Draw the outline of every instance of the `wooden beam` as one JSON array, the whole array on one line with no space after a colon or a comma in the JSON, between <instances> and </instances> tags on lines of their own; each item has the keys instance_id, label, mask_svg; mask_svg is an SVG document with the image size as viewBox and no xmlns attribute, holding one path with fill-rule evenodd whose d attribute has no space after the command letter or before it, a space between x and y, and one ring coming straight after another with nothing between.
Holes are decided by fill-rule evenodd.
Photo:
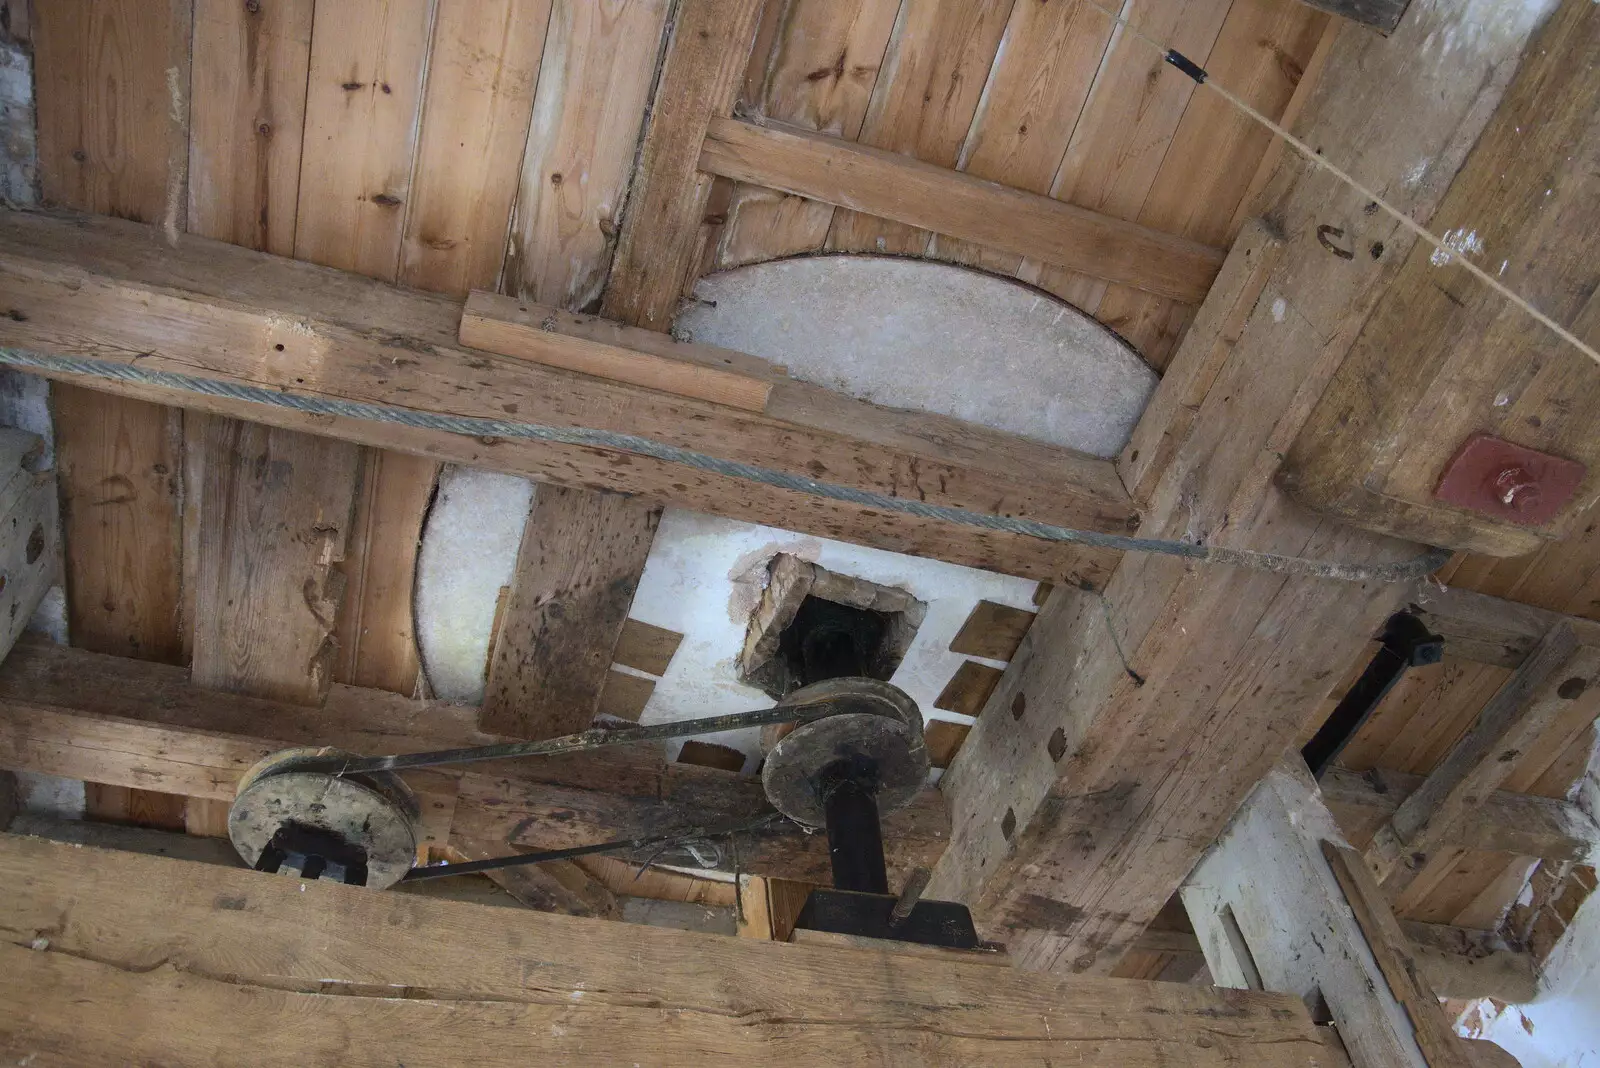
<instances>
[{"instance_id":1,"label":"wooden beam","mask_svg":"<svg viewBox=\"0 0 1600 1068\"><path fill-rule=\"evenodd\" d=\"M1224 258L1223 251L1054 199L986 180L890 151L779 124L720 118L711 121L698 164L702 171L880 217L1193 304L1204 298Z\"/></svg>"},{"instance_id":2,"label":"wooden beam","mask_svg":"<svg viewBox=\"0 0 1600 1068\"><path fill-rule=\"evenodd\" d=\"M480 720L484 730L519 738L540 739L578 732L590 726L660 518L660 509L640 499L546 485L538 487L522 538L514 574L490 660Z\"/></svg>"},{"instance_id":3,"label":"wooden beam","mask_svg":"<svg viewBox=\"0 0 1600 1068\"><path fill-rule=\"evenodd\" d=\"M1406 591L1396 587L1292 579L1128 554L1100 599L1057 586L942 783L955 815L951 845L940 862L931 894L968 901L1023 966L1107 972L1155 916L1253 787L1299 736L1304 722ZM1249 306L1226 353L1213 354L1220 332L1178 352L1174 365L1215 360L1214 368L1169 370L1150 407L1168 416L1193 408L1164 468L1151 472L1142 534L1347 561L1376 562L1409 556L1417 547L1371 536L1306 512L1272 484L1273 472L1358 328L1413 243L1413 237L1327 173L1288 155L1264 193L1267 226L1284 242L1254 301L1246 284L1227 287L1218 322ZM1345 32L1332 44L1322 82L1302 114L1297 133L1385 189L1401 209L1426 220L1492 110L1532 28L1524 23L1440 61L1424 47L1429 34L1471 34L1478 17L1466 3L1414 10L1392 39ZM1325 226L1339 227L1364 254L1348 259L1330 254L1316 235ZM1420 157L1435 161L1427 182L1407 184L1404 177ZM1377 243L1387 250L1377 260L1364 252Z\"/></svg>"},{"instance_id":4,"label":"wooden beam","mask_svg":"<svg viewBox=\"0 0 1600 1068\"><path fill-rule=\"evenodd\" d=\"M698 246L712 180L698 173L700 150L709 122L732 113L764 0L683 0L678 5L624 217L623 227L601 310L608 317L659 331L668 330L691 273L699 264Z\"/></svg>"},{"instance_id":5,"label":"wooden beam","mask_svg":"<svg viewBox=\"0 0 1600 1068\"><path fill-rule=\"evenodd\" d=\"M1366 850L1367 859L1392 899L1399 896L1427 865L1457 822L1476 812L1513 770L1517 760L1544 732L1566 706L1600 678L1600 647L1582 645L1573 626L1563 623L1552 629L1480 712L1474 722L1417 789L1400 804L1387 824L1377 831Z\"/></svg>"},{"instance_id":6,"label":"wooden beam","mask_svg":"<svg viewBox=\"0 0 1600 1068\"><path fill-rule=\"evenodd\" d=\"M1592 58L1600 48L1600 7L1584 0L1564 0L1550 12L1513 82L1429 226L1456 250L1448 253L1425 245L1411 249L1392 288L1368 318L1355 345L1288 451L1281 476L1284 485L1307 506L1375 531L1504 558L1528 554L1576 532L1594 495L1594 471L1600 459L1600 370L1585 355L1461 267L1469 259L1591 346L1600 344L1600 265L1581 236L1600 223L1600 74ZM1471 503L1443 500L1435 493L1465 444L1480 433L1587 465L1590 474L1562 494L1543 476L1533 489L1555 513L1542 518L1524 510L1527 493L1509 509L1486 494ZM1506 457L1470 480L1489 479L1508 466L1538 467Z\"/></svg>"},{"instance_id":7,"label":"wooden beam","mask_svg":"<svg viewBox=\"0 0 1600 1068\"><path fill-rule=\"evenodd\" d=\"M448 298L404 291L360 277L190 237L175 250L153 248L143 228L104 219L64 219L14 213L0 216L0 274L13 315L0 317L0 344L80 355L304 395L475 417L638 434L684 448L818 479L987 513L997 511L1080 529L1127 531L1133 512L1110 463L942 418L891 413L854 402L829 407L815 388L786 395L788 418L761 416L457 347L461 306ZM161 387L93 379L88 384L108 390L580 487L635 493L655 501L1010 573L1098 585L1116 554L836 502L632 454L504 436L476 437L341 416L314 415Z\"/></svg>"},{"instance_id":8,"label":"wooden beam","mask_svg":"<svg viewBox=\"0 0 1600 1068\"><path fill-rule=\"evenodd\" d=\"M1422 1050L1429 1068L1467 1068L1468 1062L1459 1037L1452 1033L1436 994L1432 990L1413 956L1409 942L1378 886L1373 880L1360 853L1341 843L1324 840L1320 847L1354 914L1368 947L1393 996L1401 1003L1412 1025L1415 1040Z\"/></svg>"},{"instance_id":9,"label":"wooden beam","mask_svg":"<svg viewBox=\"0 0 1600 1068\"><path fill-rule=\"evenodd\" d=\"M1455 821L1447 830L1439 846L1516 854L1556 862L1586 862L1600 845L1600 829L1578 805L1568 801L1496 790L1487 795L1472 819ZM1326 770L1320 782L1324 800L1349 840L1358 847L1365 847L1376 833L1389 822L1398 808L1424 784L1424 777L1380 768L1360 774L1334 765Z\"/></svg>"},{"instance_id":10,"label":"wooden beam","mask_svg":"<svg viewBox=\"0 0 1600 1068\"><path fill-rule=\"evenodd\" d=\"M1210 1068L1247 1063L1264 1068L1302 1068L1319 1063L1320 1044L1305 1008L1293 996L1212 990L1177 984L1035 976L878 951L795 946L428 899L6 836L0 840L0 877L11 890L0 905L0 995L9 1011L0 1053L45 1064L196 1063L248 1050L251 1063L267 1068L308 1063L475 1063L496 1068L535 1061L733 1065L895 1064L927 1060L1002 1066L1095 1061L1145 1068L1174 1063ZM283 1042L284 1019L294 1020L294 1042Z\"/></svg>"},{"instance_id":11,"label":"wooden beam","mask_svg":"<svg viewBox=\"0 0 1600 1068\"><path fill-rule=\"evenodd\" d=\"M582 339L545 326L558 326L562 318L549 309L498 294L475 292L469 297L461 319L460 340L464 346L530 359L545 365L756 412L765 411L776 375L762 360L739 360L759 366L754 373L743 373L733 359L704 363L675 359L646 351L588 344ZM705 346L683 345L686 354L705 350Z\"/></svg>"},{"instance_id":12,"label":"wooden beam","mask_svg":"<svg viewBox=\"0 0 1600 1068\"><path fill-rule=\"evenodd\" d=\"M615 895L571 861L553 861L542 864L527 864L485 871L487 878L524 906L542 911L607 919L621 919L621 912ZM452 861L477 861L512 855L518 852L505 843L487 842L452 834L448 848Z\"/></svg>"},{"instance_id":13,"label":"wooden beam","mask_svg":"<svg viewBox=\"0 0 1600 1068\"><path fill-rule=\"evenodd\" d=\"M308 705L320 704L333 680L335 621L343 601L345 582L341 568L351 528L359 471L359 449L348 443L227 419L205 417L191 422L191 448L199 449L203 471L199 497L188 505L199 513L185 518L198 526L192 674L197 685Z\"/></svg>"},{"instance_id":14,"label":"wooden beam","mask_svg":"<svg viewBox=\"0 0 1600 1068\"><path fill-rule=\"evenodd\" d=\"M477 709L408 699L378 691L335 685L321 709L207 690L191 684L181 669L25 642L0 667L0 766L224 802L232 800L239 777L265 754L293 745L328 745L361 753L415 752L505 741L477 729ZM423 804L423 836L442 847L452 834L498 845L509 842L528 849L558 848L688 829L713 832L759 820L766 806L759 780L694 765L662 765L657 747L620 747L603 752L405 774ZM742 871L820 883L829 881L827 839L780 824L758 828L739 838L736 860ZM934 863L949 837L949 813L938 790L929 788L910 806L886 817L884 826L889 865L897 874ZM736 857L724 848L721 869L731 871Z\"/></svg>"},{"instance_id":15,"label":"wooden beam","mask_svg":"<svg viewBox=\"0 0 1600 1068\"><path fill-rule=\"evenodd\" d=\"M1600 624L1541 608L1482 594L1462 587L1439 588L1434 582L1423 582L1412 595L1411 606L1421 614L1430 630L1444 637L1448 654L1454 657L1510 668L1518 668L1548 632L1561 623L1568 624L1586 645L1600 645Z\"/></svg>"},{"instance_id":16,"label":"wooden beam","mask_svg":"<svg viewBox=\"0 0 1600 1068\"><path fill-rule=\"evenodd\" d=\"M1424 1068L1429 1065L1397 991L1392 995L1372 954L1383 948L1376 941L1371 945L1320 850L1321 840L1343 841L1304 764L1293 757L1272 770L1252 794L1185 883L1181 896L1216 982L1226 986L1241 985L1249 974L1269 988L1326 1004L1354 1068ZM1441 1026L1445 1017L1436 1002L1428 1010Z\"/></svg>"},{"instance_id":17,"label":"wooden beam","mask_svg":"<svg viewBox=\"0 0 1600 1068\"><path fill-rule=\"evenodd\" d=\"M1411 946L1412 955L1430 987L1440 998L1471 1000L1488 996L1509 1004L1528 1004L1539 994L1537 970L1531 954L1511 949L1493 932L1467 930L1459 927L1402 920L1400 926Z\"/></svg>"}]
</instances>

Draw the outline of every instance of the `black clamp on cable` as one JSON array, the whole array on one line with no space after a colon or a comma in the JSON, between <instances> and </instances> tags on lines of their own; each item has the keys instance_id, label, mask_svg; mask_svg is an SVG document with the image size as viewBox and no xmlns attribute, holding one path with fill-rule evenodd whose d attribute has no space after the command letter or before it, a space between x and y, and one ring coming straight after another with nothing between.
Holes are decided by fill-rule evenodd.
<instances>
[{"instance_id":1,"label":"black clamp on cable","mask_svg":"<svg viewBox=\"0 0 1600 1068\"><path fill-rule=\"evenodd\" d=\"M1169 49L1164 56L1164 60L1192 79L1198 84L1203 84L1209 75L1203 68L1175 49Z\"/></svg>"}]
</instances>

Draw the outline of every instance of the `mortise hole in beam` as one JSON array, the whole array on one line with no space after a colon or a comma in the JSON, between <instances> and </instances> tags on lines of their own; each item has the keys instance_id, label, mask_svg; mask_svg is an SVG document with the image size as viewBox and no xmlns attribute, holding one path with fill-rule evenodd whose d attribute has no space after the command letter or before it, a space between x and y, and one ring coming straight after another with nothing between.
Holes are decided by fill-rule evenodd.
<instances>
[{"instance_id":1,"label":"mortise hole in beam","mask_svg":"<svg viewBox=\"0 0 1600 1068\"><path fill-rule=\"evenodd\" d=\"M1066 749L1064 730L1058 727L1052 734L1048 740L1047 749L1052 761L1059 762L1064 756Z\"/></svg>"},{"instance_id":2,"label":"mortise hole in beam","mask_svg":"<svg viewBox=\"0 0 1600 1068\"><path fill-rule=\"evenodd\" d=\"M1007 841L1010 841L1014 833L1016 825L1016 817L1013 809L1008 807L1004 815L1001 825L1001 830L1004 837Z\"/></svg>"},{"instance_id":3,"label":"mortise hole in beam","mask_svg":"<svg viewBox=\"0 0 1600 1068\"><path fill-rule=\"evenodd\" d=\"M1587 681L1580 677L1573 677L1562 682L1557 689L1557 696L1566 700L1573 700L1582 695L1587 690Z\"/></svg>"},{"instance_id":4,"label":"mortise hole in beam","mask_svg":"<svg viewBox=\"0 0 1600 1068\"><path fill-rule=\"evenodd\" d=\"M1026 699L1024 693L1019 692L1014 696L1010 707L1013 720L1020 721L1025 713L1026 707Z\"/></svg>"},{"instance_id":5,"label":"mortise hole in beam","mask_svg":"<svg viewBox=\"0 0 1600 1068\"><path fill-rule=\"evenodd\" d=\"M25 548L25 559L27 564L31 565L38 561L45 548L45 539L42 525L36 524L30 533Z\"/></svg>"}]
</instances>

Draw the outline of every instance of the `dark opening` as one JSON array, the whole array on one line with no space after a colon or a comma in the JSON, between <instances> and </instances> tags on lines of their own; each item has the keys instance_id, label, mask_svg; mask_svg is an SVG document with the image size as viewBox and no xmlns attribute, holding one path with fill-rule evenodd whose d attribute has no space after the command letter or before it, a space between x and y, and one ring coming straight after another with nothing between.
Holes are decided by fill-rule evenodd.
<instances>
[{"instance_id":1,"label":"dark opening","mask_svg":"<svg viewBox=\"0 0 1600 1068\"><path fill-rule=\"evenodd\" d=\"M881 673L883 657L881 652L889 621L884 614L809 596L802 603L794 619L780 636L778 655L796 687L836 678L864 676L887 679L889 674Z\"/></svg>"}]
</instances>

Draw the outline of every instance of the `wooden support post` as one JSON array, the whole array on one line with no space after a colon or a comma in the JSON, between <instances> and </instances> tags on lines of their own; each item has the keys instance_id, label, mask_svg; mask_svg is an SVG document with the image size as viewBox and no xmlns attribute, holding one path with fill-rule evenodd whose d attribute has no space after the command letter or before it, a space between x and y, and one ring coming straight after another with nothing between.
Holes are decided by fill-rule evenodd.
<instances>
[{"instance_id":1,"label":"wooden support post","mask_svg":"<svg viewBox=\"0 0 1600 1068\"><path fill-rule=\"evenodd\" d=\"M932 893L967 900L1024 966L1107 972L1171 895L1255 784L1293 743L1308 716L1405 591L1368 584L1292 579L1129 554L1101 597L1057 586L942 784L956 815L951 846L940 862ZM1282 454L1346 353L1354 332L1391 280L1414 240L1352 188L1288 155L1264 194L1266 227L1283 243L1263 280L1252 281L1253 265L1224 265L1222 276L1238 280L1216 296L1227 307L1199 313L1218 325L1179 350L1145 417L1162 421L1134 440L1157 444L1170 461L1129 481L1150 485L1141 534L1349 561L1392 561L1417 550L1310 515L1271 484ZM1321 85L1301 113L1300 135L1387 191L1400 208L1426 220L1495 104L1532 28L1530 15L1490 40L1471 31L1480 16L1465 3L1414 11L1391 39L1344 32L1331 47ZM1429 35L1460 33L1476 40L1467 53L1426 60ZM1340 229L1361 255L1333 255L1317 234ZM1404 182L1419 157L1436 161L1426 183ZM1138 470L1147 454L1131 444L1123 470Z\"/></svg>"},{"instance_id":2,"label":"wooden support post","mask_svg":"<svg viewBox=\"0 0 1600 1068\"><path fill-rule=\"evenodd\" d=\"M691 271L698 265L698 244L712 178L698 173L700 152L710 122L732 112L764 0L682 0L678 7L654 99L668 104L653 108L628 201L624 223L602 307L608 317L660 331L668 330Z\"/></svg>"},{"instance_id":3,"label":"wooden support post","mask_svg":"<svg viewBox=\"0 0 1600 1068\"><path fill-rule=\"evenodd\" d=\"M1584 645L1575 626L1562 622L1549 631L1513 675L1480 712L1472 726L1414 792L1400 804L1387 824L1377 831L1366 851L1367 861L1392 900L1398 897L1427 865L1457 823L1477 812L1511 773L1519 756L1538 738L1566 706L1600 678L1600 647Z\"/></svg>"},{"instance_id":4,"label":"wooden support post","mask_svg":"<svg viewBox=\"0 0 1600 1068\"><path fill-rule=\"evenodd\" d=\"M1292 996L1135 981L1037 976L880 951L795 946L436 900L7 836L0 838L0 882L10 888L0 905L0 997L15 1025L0 1033L0 1054L15 1062L39 1052L39 1063L187 1063L217 1059L219 1040L264 1068L315 1063L472 1063L498 1068L535 1061L794 1066L923 1062L1035 1066L1042 1063L1184 1064L1196 1068L1307 1068L1320 1063L1321 1045L1306 1011ZM285 1020L293 1020L293 1041L284 1041Z\"/></svg>"},{"instance_id":5,"label":"wooden support post","mask_svg":"<svg viewBox=\"0 0 1600 1068\"><path fill-rule=\"evenodd\" d=\"M491 655L480 723L485 731L528 739L553 737L584 730L592 720L659 521L660 509L638 498L540 485L524 530L515 572Z\"/></svg>"}]
</instances>

